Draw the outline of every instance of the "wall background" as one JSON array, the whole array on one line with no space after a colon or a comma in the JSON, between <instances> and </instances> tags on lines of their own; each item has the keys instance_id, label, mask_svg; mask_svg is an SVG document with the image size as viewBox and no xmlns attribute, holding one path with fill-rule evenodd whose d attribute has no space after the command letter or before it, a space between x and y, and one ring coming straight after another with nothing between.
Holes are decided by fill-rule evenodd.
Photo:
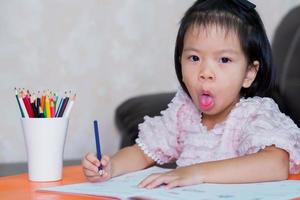
<instances>
[{"instance_id":1,"label":"wall background","mask_svg":"<svg viewBox=\"0 0 300 200\"><path fill-rule=\"evenodd\" d=\"M192 4L193 0L92 0L46 0L42 1L28 0L0 0L0 106L2 116L0 122L0 162L4 163L21 162L26 161L26 153L20 121L20 115L14 95L14 87L23 87L35 90L51 89L62 93L66 90L71 90L77 93L77 97L71 116L65 150L65 159L79 159L89 151L95 151L92 121L97 118L100 122L103 151L107 154L113 154L118 148L120 140L119 134L114 125L114 111L119 104L128 98L136 95L175 90L177 85L173 64L173 51L179 22L185 10ZM300 4L300 0L253 0L265 24L268 35L272 39L275 28L283 16L292 8Z\"/></svg>"}]
</instances>

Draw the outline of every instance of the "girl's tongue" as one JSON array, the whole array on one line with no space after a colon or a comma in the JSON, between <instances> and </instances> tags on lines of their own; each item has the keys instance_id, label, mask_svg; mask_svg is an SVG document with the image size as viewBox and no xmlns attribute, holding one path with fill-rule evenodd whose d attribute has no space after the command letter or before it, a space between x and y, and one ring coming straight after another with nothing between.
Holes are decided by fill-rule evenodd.
<instances>
[{"instance_id":1,"label":"girl's tongue","mask_svg":"<svg viewBox=\"0 0 300 200\"><path fill-rule=\"evenodd\" d=\"M200 107L201 108L205 110L207 110L211 108L214 104L214 100L213 97L208 94L202 94L199 99L199 103Z\"/></svg>"}]
</instances>

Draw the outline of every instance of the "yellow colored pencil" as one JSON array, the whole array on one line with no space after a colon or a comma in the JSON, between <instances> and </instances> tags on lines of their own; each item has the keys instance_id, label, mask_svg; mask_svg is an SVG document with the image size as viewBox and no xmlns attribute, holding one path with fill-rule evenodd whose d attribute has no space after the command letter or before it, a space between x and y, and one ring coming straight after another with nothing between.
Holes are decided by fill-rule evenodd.
<instances>
[{"instance_id":1,"label":"yellow colored pencil","mask_svg":"<svg viewBox=\"0 0 300 200\"><path fill-rule=\"evenodd\" d=\"M45 100L46 112L46 116L47 118L51 118L50 103L48 95Z\"/></svg>"}]
</instances>

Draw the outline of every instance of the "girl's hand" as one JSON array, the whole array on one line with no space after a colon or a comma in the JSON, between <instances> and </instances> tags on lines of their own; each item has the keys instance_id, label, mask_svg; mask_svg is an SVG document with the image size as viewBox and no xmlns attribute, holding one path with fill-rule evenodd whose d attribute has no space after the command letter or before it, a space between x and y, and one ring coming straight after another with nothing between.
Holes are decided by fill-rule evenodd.
<instances>
[{"instance_id":1,"label":"girl's hand","mask_svg":"<svg viewBox=\"0 0 300 200\"><path fill-rule=\"evenodd\" d=\"M103 157L102 155L101 163L100 162L95 155L96 154L90 153L89 153L83 158L82 162L83 172L86 177L87 177L88 181L93 182L100 182L108 180L112 177L111 168L111 162L109 157L104 155ZM99 165L102 164L102 170L99 171L98 168L99 167L101 166Z\"/></svg>"},{"instance_id":2,"label":"girl's hand","mask_svg":"<svg viewBox=\"0 0 300 200\"><path fill-rule=\"evenodd\" d=\"M152 174L147 177L141 182L139 183L139 187L142 188L152 189L161 185L166 185L166 188L169 189L176 187L183 186L192 185L196 184L203 183L203 179L202 176L197 168L197 167L192 165L192 166L185 167L181 167L171 171L164 173L158 173Z\"/></svg>"}]
</instances>

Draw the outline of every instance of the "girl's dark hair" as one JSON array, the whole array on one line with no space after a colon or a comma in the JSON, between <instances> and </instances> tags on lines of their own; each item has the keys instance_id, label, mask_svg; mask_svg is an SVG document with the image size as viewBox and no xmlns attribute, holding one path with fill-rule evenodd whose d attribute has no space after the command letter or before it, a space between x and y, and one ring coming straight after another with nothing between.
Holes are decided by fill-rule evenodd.
<instances>
[{"instance_id":1,"label":"girl's dark hair","mask_svg":"<svg viewBox=\"0 0 300 200\"><path fill-rule=\"evenodd\" d=\"M266 34L264 26L260 17L255 9L255 5L245 0L197 0L186 12L181 22L176 41L175 52L174 56L175 62L175 66L177 77L184 91L189 95L189 93L185 85L182 80L182 72L181 59L184 43L184 37L188 29L193 26L206 27L212 25L217 25L227 30L233 30L239 38L242 50L246 56L248 64L253 64L254 61L259 61L260 65L256 78L249 88L242 88L240 94L246 98L248 97L259 96L263 97L268 95L275 85L275 72L273 68L271 47Z\"/></svg>"}]
</instances>

